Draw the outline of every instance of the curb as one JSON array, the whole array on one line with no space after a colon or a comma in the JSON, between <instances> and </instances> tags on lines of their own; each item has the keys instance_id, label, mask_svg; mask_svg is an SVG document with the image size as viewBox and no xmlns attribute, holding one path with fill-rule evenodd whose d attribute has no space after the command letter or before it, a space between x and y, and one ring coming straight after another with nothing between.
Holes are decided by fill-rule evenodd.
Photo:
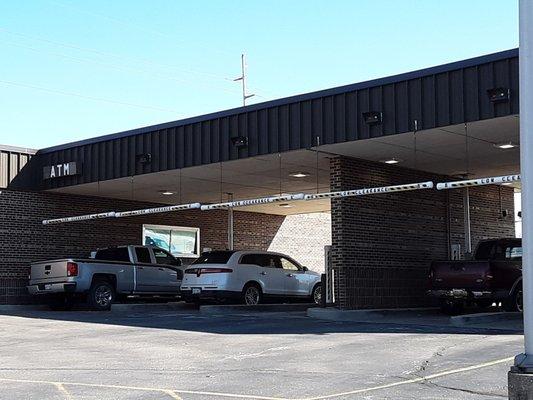
<instances>
[{"instance_id":1,"label":"curb","mask_svg":"<svg viewBox=\"0 0 533 400\"><path fill-rule=\"evenodd\" d=\"M120 303L112 305L111 312L141 311L162 310L170 310L168 311L182 310L188 306L183 302L170 302L168 303Z\"/></svg>"},{"instance_id":2,"label":"curb","mask_svg":"<svg viewBox=\"0 0 533 400\"><path fill-rule=\"evenodd\" d=\"M307 313L308 317L332 321L363 322L373 322L382 320L388 316L405 312L416 312L419 314L432 314L439 308L427 307L425 308L411 308L389 309L350 310L341 310L334 308L308 308Z\"/></svg>"},{"instance_id":3,"label":"curb","mask_svg":"<svg viewBox=\"0 0 533 400\"><path fill-rule=\"evenodd\" d=\"M523 317L522 313L518 312L494 312L490 313L486 313L470 314L455 316L450 317L450 323L455 326L468 326L474 324L479 324L496 322L509 321L521 321Z\"/></svg>"},{"instance_id":4,"label":"curb","mask_svg":"<svg viewBox=\"0 0 533 400\"><path fill-rule=\"evenodd\" d=\"M47 310L50 308L46 305L40 304L29 304L27 305L0 305L0 313L5 312L10 312L31 311L38 311Z\"/></svg>"},{"instance_id":5,"label":"curb","mask_svg":"<svg viewBox=\"0 0 533 400\"><path fill-rule=\"evenodd\" d=\"M171 311L188 309L184 302L171 302L169 303L120 303L112 305L111 312L115 312L119 313L135 311L144 311L149 312L152 310L166 310ZM34 304L32 305L0 305L0 313L39 311L52 311L48 305L44 304ZM75 307L75 311L91 311L82 307L80 308Z\"/></svg>"},{"instance_id":6,"label":"curb","mask_svg":"<svg viewBox=\"0 0 533 400\"><path fill-rule=\"evenodd\" d=\"M241 305L206 305L200 306L199 310L200 314L208 315L221 314L240 314L278 312L287 312L306 311L317 306L312 303L302 303L300 304L296 303L294 304L262 304L253 306Z\"/></svg>"}]
</instances>

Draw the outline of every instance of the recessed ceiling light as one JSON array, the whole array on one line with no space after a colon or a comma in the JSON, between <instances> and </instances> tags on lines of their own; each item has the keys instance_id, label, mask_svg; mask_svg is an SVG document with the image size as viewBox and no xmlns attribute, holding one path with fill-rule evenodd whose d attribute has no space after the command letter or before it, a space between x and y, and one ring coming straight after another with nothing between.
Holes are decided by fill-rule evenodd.
<instances>
[{"instance_id":1,"label":"recessed ceiling light","mask_svg":"<svg viewBox=\"0 0 533 400\"><path fill-rule=\"evenodd\" d=\"M291 208L294 206L288 203L283 203L278 205L280 206L278 207L287 208Z\"/></svg>"},{"instance_id":2,"label":"recessed ceiling light","mask_svg":"<svg viewBox=\"0 0 533 400\"><path fill-rule=\"evenodd\" d=\"M167 196L173 195L175 193L167 190L163 190L165 191L160 191L161 194Z\"/></svg>"},{"instance_id":3,"label":"recessed ceiling light","mask_svg":"<svg viewBox=\"0 0 533 400\"><path fill-rule=\"evenodd\" d=\"M309 173L305 172L295 172L290 174L291 177L300 178L306 177L309 176Z\"/></svg>"},{"instance_id":4,"label":"recessed ceiling light","mask_svg":"<svg viewBox=\"0 0 533 400\"><path fill-rule=\"evenodd\" d=\"M496 147L502 149L510 149L518 146L518 145L512 142L505 142L503 143L497 143L493 145Z\"/></svg>"},{"instance_id":5,"label":"recessed ceiling light","mask_svg":"<svg viewBox=\"0 0 533 400\"><path fill-rule=\"evenodd\" d=\"M400 160L395 158L391 158L391 159L382 160L381 162L385 163L386 164L396 164L402 161Z\"/></svg>"}]
</instances>

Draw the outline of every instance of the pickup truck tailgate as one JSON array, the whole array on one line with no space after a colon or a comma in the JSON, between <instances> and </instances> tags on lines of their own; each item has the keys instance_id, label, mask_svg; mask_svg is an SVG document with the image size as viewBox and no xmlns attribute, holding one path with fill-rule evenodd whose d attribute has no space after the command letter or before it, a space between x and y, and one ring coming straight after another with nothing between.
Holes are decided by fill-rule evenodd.
<instances>
[{"instance_id":1,"label":"pickup truck tailgate","mask_svg":"<svg viewBox=\"0 0 533 400\"><path fill-rule=\"evenodd\" d=\"M490 265L488 261L437 261L432 263L430 274L430 284L433 289L455 289L455 288L480 290L489 288L489 279L487 279L490 274Z\"/></svg>"},{"instance_id":2,"label":"pickup truck tailgate","mask_svg":"<svg viewBox=\"0 0 533 400\"><path fill-rule=\"evenodd\" d=\"M66 259L61 260L57 260L40 262L31 264L30 269L30 281L39 281L56 280L59 278L67 278L67 263L73 261Z\"/></svg>"}]
</instances>

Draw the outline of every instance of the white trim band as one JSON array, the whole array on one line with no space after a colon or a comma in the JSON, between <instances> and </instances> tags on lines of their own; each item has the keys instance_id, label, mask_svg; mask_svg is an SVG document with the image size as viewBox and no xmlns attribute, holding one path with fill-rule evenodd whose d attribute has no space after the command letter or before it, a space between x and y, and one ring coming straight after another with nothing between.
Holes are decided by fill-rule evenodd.
<instances>
[{"instance_id":1,"label":"white trim band","mask_svg":"<svg viewBox=\"0 0 533 400\"><path fill-rule=\"evenodd\" d=\"M115 217L115 212L106 212L104 213L92 214L61 218L45 220L41 221L43 225L56 224L63 223L80 221L106 218Z\"/></svg>"},{"instance_id":2,"label":"white trim band","mask_svg":"<svg viewBox=\"0 0 533 400\"><path fill-rule=\"evenodd\" d=\"M120 212L116 212L114 216L118 218L150 214L162 213L182 210L197 209L201 207L201 203L190 203L192 204L175 205L158 207L154 208L142 209Z\"/></svg>"},{"instance_id":3,"label":"white trim band","mask_svg":"<svg viewBox=\"0 0 533 400\"><path fill-rule=\"evenodd\" d=\"M355 190L342 191L321 193L313 194L309 194L305 195L305 200L313 200L325 198L332 198L347 197L368 195L375 194L395 192L416 190L425 189L430 189L434 187L433 181L428 181L426 182L398 185L381 187L357 189Z\"/></svg>"},{"instance_id":4,"label":"white trim band","mask_svg":"<svg viewBox=\"0 0 533 400\"><path fill-rule=\"evenodd\" d=\"M299 200L304 200L306 194L301 193L297 194L280 196L276 196L261 198L245 200L229 202L221 203L206 205L201 205L201 210L205 210L222 209L238 207L252 206L277 202L281 202Z\"/></svg>"},{"instance_id":5,"label":"white trim band","mask_svg":"<svg viewBox=\"0 0 533 400\"><path fill-rule=\"evenodd\" d=\"M445 182L439 183L436 185L437 190L442 190L458 188L464 187L477 186L508 183L518 182L522 179L519 174L514 175L508 175L502 176L481 178L468 180L458 181Z\"/></svg>"}]
</instances>

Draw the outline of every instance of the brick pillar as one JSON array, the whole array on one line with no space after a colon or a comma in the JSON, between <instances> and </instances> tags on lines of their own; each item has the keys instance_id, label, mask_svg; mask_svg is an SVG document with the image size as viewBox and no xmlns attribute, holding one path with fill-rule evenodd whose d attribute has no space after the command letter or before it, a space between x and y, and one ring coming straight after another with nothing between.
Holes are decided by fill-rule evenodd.
<instances>
[{"instance_id":1,"label":"brick pillar","mask_svg":"<svg viewBox=\"0 0 533 400\"><path fill-rule=\"evenodd\" d=\"M338 285L336 295L339 307L343 309L421 307L432 304L425 294L427 287L427 276L431 260L446 259L448 255L447 210L447 197L445 192L433 190L415 191L337 199L332 199L332 266L336 268ZM409 183L431 180L438 181L452 179L406 168L342 157L331 159L331 190L344 190ZM472 238L474 247L480 239L495 237L514 237L513 204L513 188L498 186L486 186L471 189ZM459 191L450 192L451 243L459 243L464 247L462 198ZM512 214L506 218L501 218L500 203Z\"/></svg>"}]
</instances>

